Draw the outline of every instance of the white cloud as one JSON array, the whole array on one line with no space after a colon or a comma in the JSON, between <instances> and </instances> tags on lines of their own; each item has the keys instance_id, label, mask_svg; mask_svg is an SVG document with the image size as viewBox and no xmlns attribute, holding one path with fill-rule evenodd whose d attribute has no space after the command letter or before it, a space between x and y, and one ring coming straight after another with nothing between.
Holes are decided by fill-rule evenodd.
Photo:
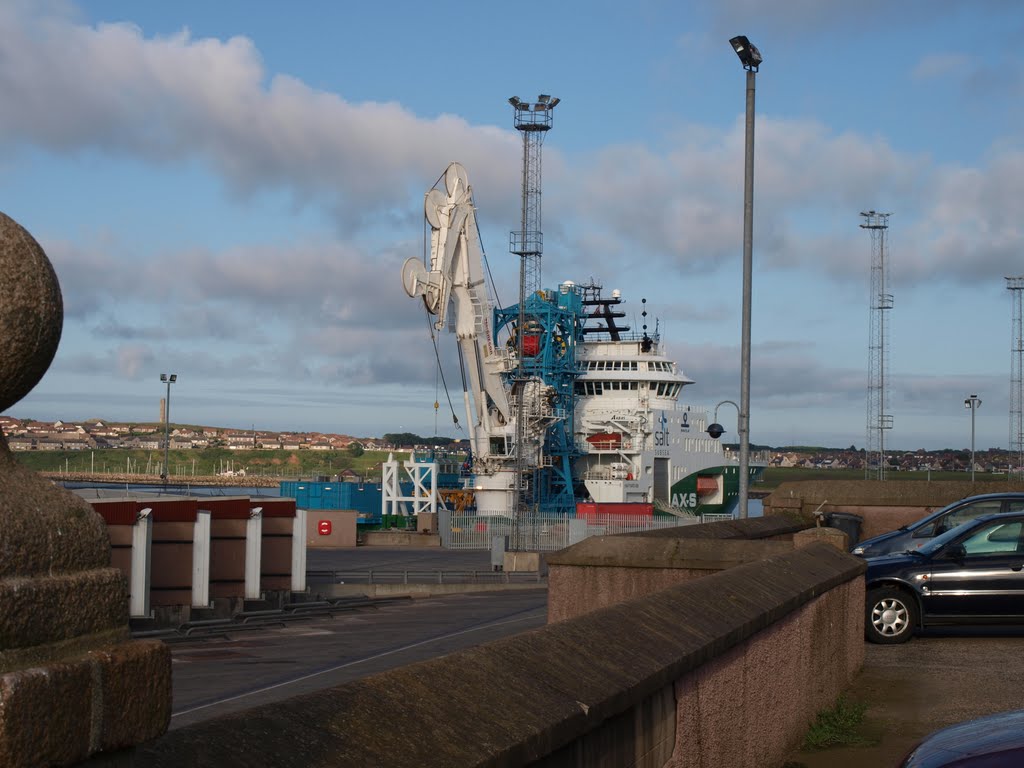
<instances>
[{"instance_id":1,"label":"white cloud","mask_svg":"<svg viewBox=\"0 0 1024 768\"><path fill-rule=\"evenodd\" d=\"M405 203L409 188L418 188L456 156L473 169L476 183L493 190L493 197L508 200L514 195L518 141L509 131L471 126L455 115L423 120L395 103L351 103L336 94L316 90L288 75L268 76L256 47L246 37L193 39L187 30L170 37L146 38L138 27L128 24L77 25L62 17L27 17L18 6L0 9L0 94L6 107L0 115L0 137L12 146L29 143L52 152L74 153L87 149L137 158L160 165L198 157L213 167L234 191L245 196L267 187L288 189L300 202L315 197L334 209L341 223L350 227L366 224L366 211L379 213Z\"/></svg>"},{"instance_id":2,"label":"white cloud","mask_svg":"<svg viewBox=\"0 0 1024 768\"><path fill-rule=\"evenodd\" d=\"M917 64L912 73L913 78L928 79L941 78L949 76L961 75L970 69L973 62L971 57L964 54L945 53L924 56Z\"/></svg>"}]
</instances>

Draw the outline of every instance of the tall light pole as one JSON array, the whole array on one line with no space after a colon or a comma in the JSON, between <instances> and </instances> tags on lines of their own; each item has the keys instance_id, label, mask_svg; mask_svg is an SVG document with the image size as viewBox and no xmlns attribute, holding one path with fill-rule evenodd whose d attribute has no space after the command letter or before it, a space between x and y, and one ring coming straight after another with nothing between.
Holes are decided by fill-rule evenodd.
<instances>
[{"instance_id":1,"label":"tall light pole","mask_svg":"<svg viewBox=\"0 0 1024 768\"><path fill-rule=\"evenodd\" d=\"M743 262L742 313L741 369L740 402L738 424L740 441L739 456L739 517L748 518L749 458L750 363L751 349L750 333L751 319L752 239L753 211L754 133L755 83L756 74L763 59L758 49L744 36L736 36L729 41L739 58L746 73L746 104Z\"/></svg>"},{"instance_id":2,"label":"tall light pole","mask_svg":"<svg viewBox=\"0 0 1024 768\"><path fill-rule=\"evenodd\" d=\"M170 401L170 388L172 383L176 382L176 374L167 374L161 373L160 380L166 383L167 392L165 401L164 416L165 434L164 459L161 477L164 487L166 488L168 480L169 429Z\"/></svg>"},{"instance_id":3,"label":"tall light pole","mask_svg":"<svg viewBox=\"0 0 1024 768\"><path fill-rule=\"evenodd\" d=\"M971 394L964 402L965 408L970 409L971 413L971 481L974 482L975 478L975 412L982 402L976 394Z\"/></svg>"}]
</instances>

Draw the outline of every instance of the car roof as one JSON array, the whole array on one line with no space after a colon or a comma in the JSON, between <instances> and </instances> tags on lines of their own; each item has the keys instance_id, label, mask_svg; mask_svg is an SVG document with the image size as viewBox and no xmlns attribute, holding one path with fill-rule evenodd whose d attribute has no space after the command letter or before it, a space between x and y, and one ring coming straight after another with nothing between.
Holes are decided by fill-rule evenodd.
<instances>
[{"instance_id":1,"label":"car roof","mask_svg":"<svg viewBox=\"0 0 1024 768\"><path fill-rule=\"evenodd\" d=\"M923 766L959 765L961 760L969 764L971 758L979 758L979 764L995 764L981 762L982 756L1019 755L1024 743L1024 710L1014 710L959 723L934 732L925 737L904 765Z\"/></svg>"},{"instance_id":2,"label":"car roof","mask_svg":"<svg viewBox=\"0 0 1024 768\"><path fill-rule=\"evenodd\" d=\"M969 522L964 525L975 525L992 520L998 520L1005 523L1008 519L1011 520L1015 518L1024 517L1024 509L1011 512L995 513L990 513L980 516Z\"/></svg>"},{"instance_id":3,"label":"car roof","mask_svg":"<svg viewBox=\"0 0 1024 768\"><path fill-rule=\"evenodd\" d=\"M1024 491L1003 491L969 496L950 503L950 505L957 504L964 502L999 499L1024 498Z\"/></svg>"}]
</instances>

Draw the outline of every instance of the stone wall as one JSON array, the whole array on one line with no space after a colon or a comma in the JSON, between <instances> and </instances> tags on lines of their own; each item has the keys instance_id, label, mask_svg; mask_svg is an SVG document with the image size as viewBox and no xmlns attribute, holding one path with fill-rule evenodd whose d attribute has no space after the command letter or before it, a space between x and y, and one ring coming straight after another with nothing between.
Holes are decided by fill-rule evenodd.
<instances>
[{"instance_id":1,"label":"stone wall","mask_svg":"<svg viewBox=\"0 0 1024 768\"><path fill-rule=\"evenodd\" d=\"M794 523L782 518L751 518L744 520L736 520L650 531L636 534L591 537L573 546L547 556L549 592L548 622L564 620L593 610L654 592L677 583L703 577L715 572L789 551L793 548L792 538L795 532L807 527L805 523Z\"/></svg>"},{"instance_id":2,"label":"stone wall","mask_svg":"<svg viewBox=\"0 0 1024 768\"><path fill-rule=\"evenodd\" d=\"M765 518L779 517L814 524L815 509L825 513L837 512L855 514L862 518L861 539L866 539L895 529L918 520L933 511L965 497L979 494L1012 491L1024 491L1024 484L1019 481L991 481L971 483L969 479L961 481L915 481L891 479L884 482L873 480L827 480L784 483L763 500Z\"/></svg>"},{"instance_id":3,"label":"stone wall","mask_svg":"<svg viewBox=\"0 0 1024 768\"><path fill-rule=\"evenodd\" d=\"M273 765L278 766L373 766L431 768L540 765L545 766L762 766L780 763L806 730L816 711L831 704L863 663L863 562L821 542L746 564L508 638L329 689L173 731L155 743L94 759L89 766Z\"/></svg>"}]
</instances>

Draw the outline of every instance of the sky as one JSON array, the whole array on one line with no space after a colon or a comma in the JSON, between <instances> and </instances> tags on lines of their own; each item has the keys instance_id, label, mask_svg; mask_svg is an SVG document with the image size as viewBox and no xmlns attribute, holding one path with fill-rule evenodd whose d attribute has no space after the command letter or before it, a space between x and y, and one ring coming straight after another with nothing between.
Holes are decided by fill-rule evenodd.
<instances>
[{"instance_id":1,"label":"sky","mask_svg":"<svg viewBox=\"0 0 1024 768\"><path fill-rule=\"evenodd\" d=\"M745 73L727 40L746 34L765 57L756 79L750 440L753 444L864 447L866 437L871 240L858 214L871 209L890 213L886 255L894 306L888 313L887 448L969 448L972 426L964 398L976 393L983 403L975 414L976 449L1008 447L1013 306L1004 277L1024 274L1024 63L1006 45L1024 34L1024 6L1014 0L861 0L683 0L357 3L316 0L287 4L233 0L162 3L0 0L0 209L24 226L43 246L61 282L65 316L61 345L45 378L6 414L43 420L156 421L166 391L159 374L174 372L170 421L245 429L330 432L369 437L397 431L465 438L451 417L421 303L406 296L399 277L404 260L424 253L423 196L453 159L464 164L474 191L484 247L503 305L517 298L518 257L508 254L509 231L519 226L522 145L507 98L560 97L543 149L543 285L594 280L622 291L629 319L639 328L642 300L681 370L694 381L680 399L709 408L740 395ZM461 423L465 423L457 369L443 372ZM718 418L735 440L735 409L725 406ZM454 361L454 339L445 337L444 361Z\"/></svg>"}]
</instances>

